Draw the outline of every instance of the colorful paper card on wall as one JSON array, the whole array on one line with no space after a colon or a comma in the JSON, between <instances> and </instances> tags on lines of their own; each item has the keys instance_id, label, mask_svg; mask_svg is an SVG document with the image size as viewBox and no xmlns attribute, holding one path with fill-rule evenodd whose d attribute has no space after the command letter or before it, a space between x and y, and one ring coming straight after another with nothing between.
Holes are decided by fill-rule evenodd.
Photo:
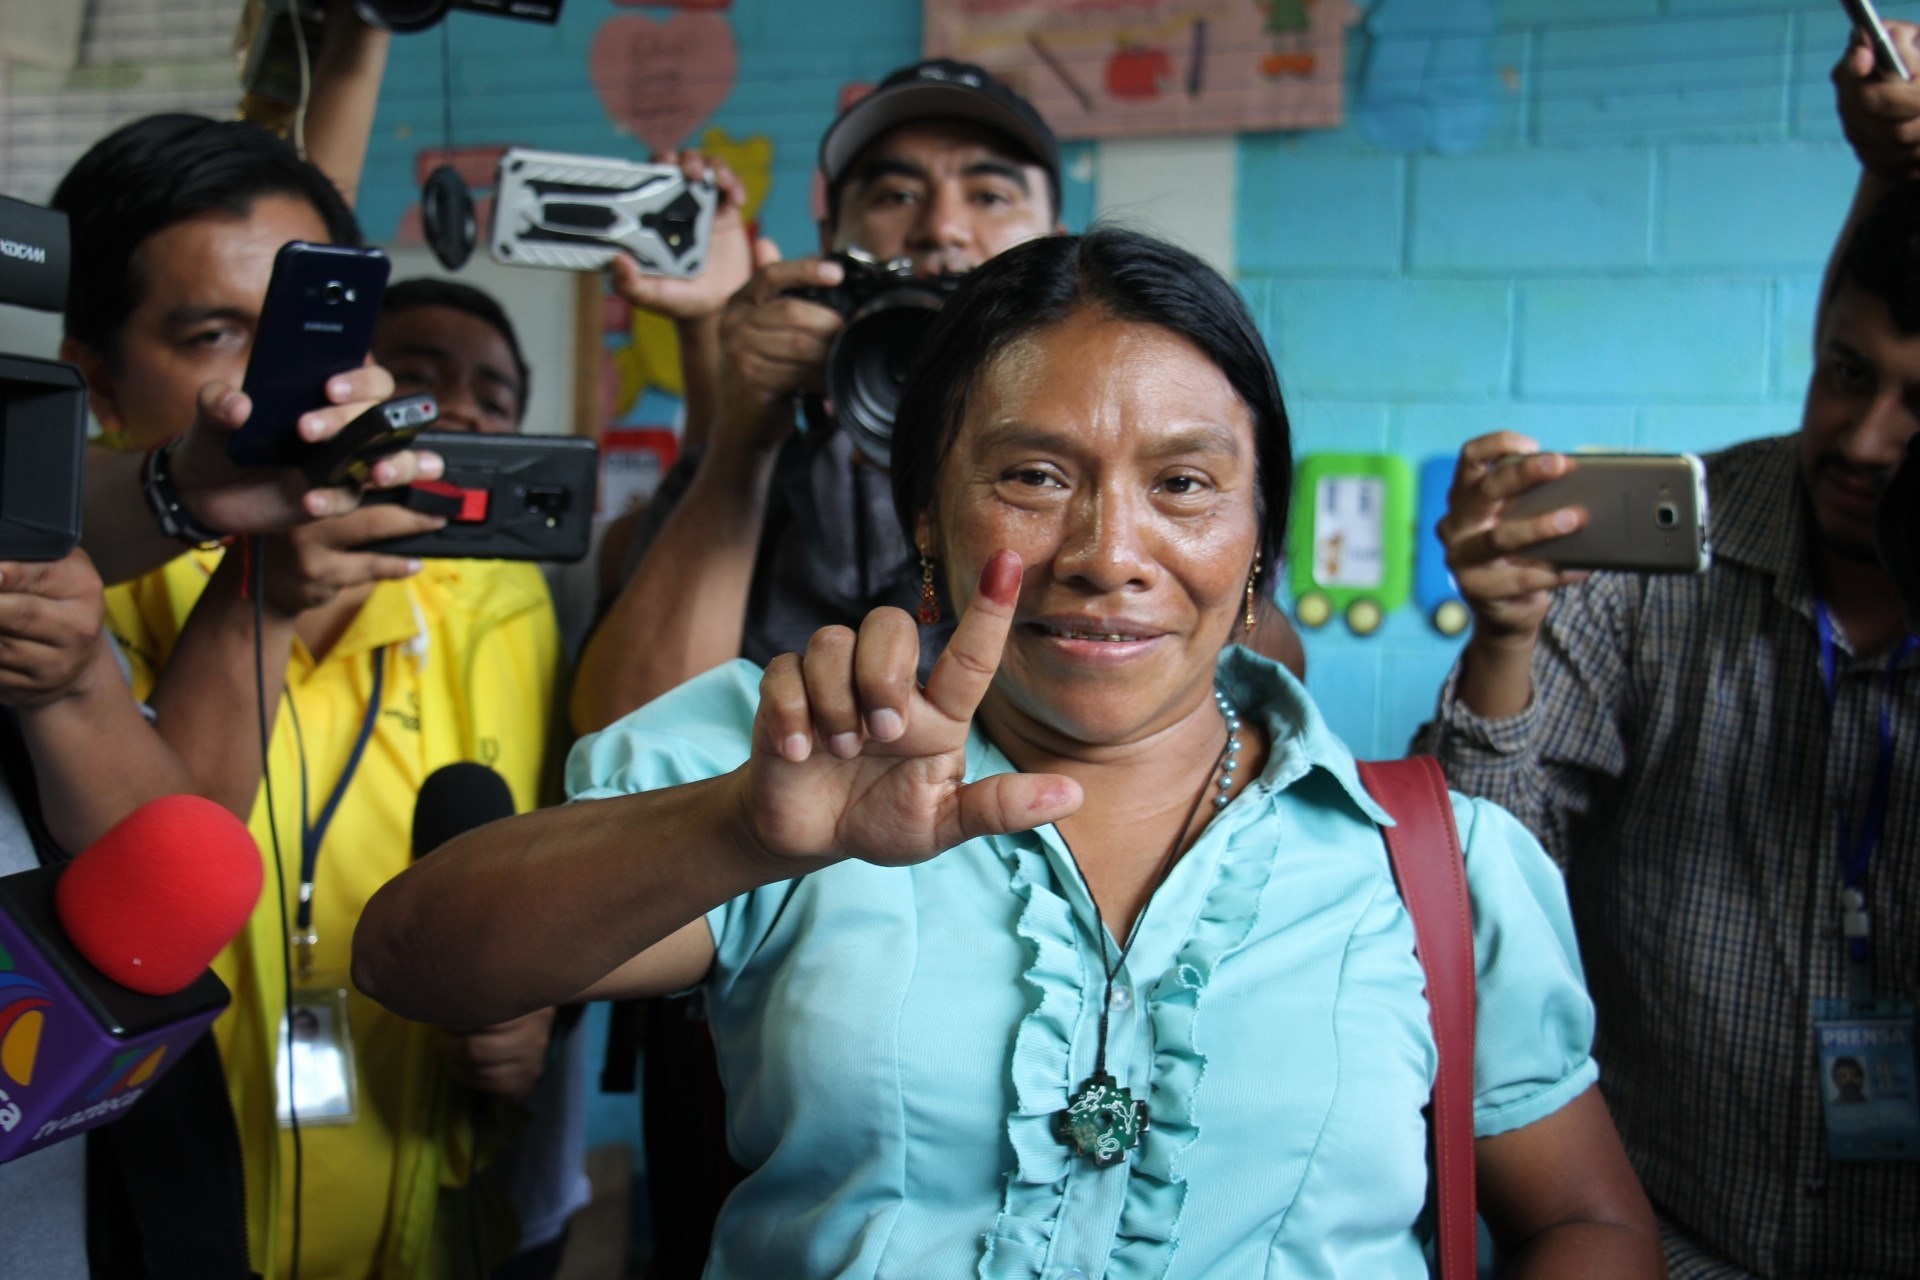
<instances>
[{"instance_id":1,"label":"colorful paper card on wall","mask_svg":"<svg viewBox=\"0 0 1920 1280\"><path fill-rule=\"evenodd\" d=\"M645 504L652 496L662 478L678 457L678 436L673 430L665 428L610 428L602 434L598 513L602 519L618 516Z\"/></svg>"},{"instance_id":2,"label":"colorful paper card on wall","mask_svg":"<svg viewBox=\"0 0 1920 1280\"><path fill-rule=\"evenodd\" d=\"M1079 138L1339 127L1344 113L1345 32L1361 12L1350 0L1138 0L1122 4L1067 0L924 0L924 52L981 64L1028 97L1061 138Z\"/></svg>"},{"instance_id":3,"label":"colorful paper card on wall","mask_svg":"<svg viewBox=\"0 0 1920 1280\"><path fill-rule=\"evenodd\" d=\"M1408 601L1413 559L1412 534L1414 487L1411 468L1405 460L1389 454L1313 454L1300 460L1288 538L1293 548L1288 577L1298 620L1306 627L1321 627L1339 612L1356 634L1367 635L1378 629L1386 614Z\"/></svg>"},{"instance_id":4,"label":"colorful paper card on wall","mask_svg":"<svg viewBox=\"0 0 1920 1280\"><path fill-rule=\"evenodd\" d=\"M1452 454L1430 457L1421 464L1419 475L1418 504L1415 529L1416 549L1414 596L1416 604L1436 630L1449 637L1463 632L1472 620L1445 560L1445 550L1437 531L1437 524L1448 510L1448 496L1458 460Z\"/></svg>"}]
</instances>

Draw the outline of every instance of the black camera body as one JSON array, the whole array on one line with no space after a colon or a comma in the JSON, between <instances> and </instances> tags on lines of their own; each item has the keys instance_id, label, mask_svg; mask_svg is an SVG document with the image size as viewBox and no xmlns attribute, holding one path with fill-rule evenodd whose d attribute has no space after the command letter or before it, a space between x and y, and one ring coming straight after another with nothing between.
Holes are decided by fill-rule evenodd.
<instances>
[{"instance_id":1,"label":"black camera body","mask_svg":"<svg viewBox=\"0 0 1920 1280\"><path fill-rule=\"evenodd\" d=\"M79 541L87 418L87 393L84 379L72 364L0 352L0 560L52 561L70 554ZM64 309L68 287L69 237L65 214L0 196L0 303L56 312Z\"/></svg>"},{"instance_id":2,"label":"black camera body","mask_svg":"<svg viewBox=\"0 0 1920 1280\"><path fill-rule=\"evenodd\" d=\"M258 7L243 12L236 45L243 50L241 82L248 93L288 107L297 105L303 97L303 60L310 66L324 42L326 0L259 0ZM358 17L375 27L395 34L423 31L442 21L453 10L554 25L558 22L564 0L353 0Z\"/></svg>"},{"instance_id":3,"label":"black camera body","mask_svg":"<svg viewBox=\"0 0 1920 1280\"><path fill-rule=\"evenodd\" d=\"M422 30L442 20L451 9L551 24L558 22L563 0L356 0L355 6L360 15L368 22L393 32L409 32Z\"/></svg>"},{"instance_id":4,"label":"black camera body","mask_svg":"<svg viewBox=\"0 0 1920 1280\"><path fill-rule=\"evenodd\" d=\"M845 317L846 324L830 349L826 373L827 397L835 420L865 458L884 469L890 465L894 418L905 385L937 315L962 282L960 276L915 276L911 258L880 260L855 248L829 258L843 265L843 282L834 286L803 286L788 294L829 307Z\"/></svg>"}]
</instances>

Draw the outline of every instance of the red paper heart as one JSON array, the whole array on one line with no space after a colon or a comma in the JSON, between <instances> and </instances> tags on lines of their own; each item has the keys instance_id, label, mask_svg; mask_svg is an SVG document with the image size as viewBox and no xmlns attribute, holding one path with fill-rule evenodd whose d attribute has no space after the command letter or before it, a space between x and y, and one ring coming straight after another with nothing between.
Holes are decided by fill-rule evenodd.
<instances>
[{"instance_id":1,"label":"red paper heart","mask_svg":"<svg viewBox=\"0 0 1920 1280\"><path fill-rule=\"evenodd\" d=\"M610 18L597 31L589 58L589 73L605 110L614 121L628 128L654 151L679 148L714 113L732 90L737 74L737 51L729 21L719 14L682 12L663 22L637 15Z\"/></svg>"}]
</instances>

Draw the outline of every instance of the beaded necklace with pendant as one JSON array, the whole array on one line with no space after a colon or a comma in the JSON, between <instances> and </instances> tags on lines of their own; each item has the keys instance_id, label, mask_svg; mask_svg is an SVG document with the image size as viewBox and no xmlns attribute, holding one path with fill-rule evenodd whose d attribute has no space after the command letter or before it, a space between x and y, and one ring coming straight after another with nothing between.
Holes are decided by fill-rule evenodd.
<instances>
[{"instance_id":1,"label":"beaded necklace with pendant","mask_svg":"<svg viewBox=\"0 0 1920 1280\"><path fill-rule=\"evenodd\" d=\"M1216 765L1175 834L1145 906L1140 910L1117 957L1109 960L1106 928L1084 873L1068 846L1068 854L1094 908L1105 981L1093 1074L1075 1092L1057 1119L1061 1140L1103 1168L1123 1160L1149 1128L1150 1118L1146 1097L1136 1099L1106 1068L1106 1052L1115 978L1131 950L1153 897L1171 873L1187 834L1210 789L1214 790L1213 808L1216 812L1230 801L1238 764L1240 719L1223 692L1216 687L1214 697L1227 726L1227 738Z\"/></svg>"}]
</instances>

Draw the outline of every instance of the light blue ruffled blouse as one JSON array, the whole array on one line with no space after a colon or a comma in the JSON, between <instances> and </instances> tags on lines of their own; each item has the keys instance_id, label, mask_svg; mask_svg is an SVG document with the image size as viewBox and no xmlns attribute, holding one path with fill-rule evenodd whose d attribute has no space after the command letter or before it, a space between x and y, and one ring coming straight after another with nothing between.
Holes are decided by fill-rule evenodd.
<instances>
[{"instance_id":1,"label":"light blue ruffled blouse","mask_svg":"<svg viewBox=\"0 0 1920 1280\"><path fill-rule=\"evenodd\" d=\"M1151 1128L1126 1161L1101 1170L1056 1137L1055 1116L1093 1070L1104 981L1098 917L1056 829L974 840L908 870L851 862L754 891L709 913L718 956L706 986L736 1159L753 1171L722 1210L707 1277L1011 1278L1425 1277L1428 1101L1437 1060L1411 931L1375 824L1386 820L1302 687L1277 666L1236 648L1222 658L1219 682L1244 717L1264 720L1273 744L1264 773L1214 819L1151 900L1111 1000L1108 1070L1151 1107ZM1503 809L1454 796L1474 912L1478 983L1474 1124L1481 1137L1523 1126L1556 1111L1593 1083L1592 1020L1560 876L1531 836ZM613 796L711 776L747 758L760 669L739 661L694 680L576 746L568 766L575 798ZM977 732L969 747L969 777L1010 770L1009 762Z\"/></svg>"}]
</instances>

